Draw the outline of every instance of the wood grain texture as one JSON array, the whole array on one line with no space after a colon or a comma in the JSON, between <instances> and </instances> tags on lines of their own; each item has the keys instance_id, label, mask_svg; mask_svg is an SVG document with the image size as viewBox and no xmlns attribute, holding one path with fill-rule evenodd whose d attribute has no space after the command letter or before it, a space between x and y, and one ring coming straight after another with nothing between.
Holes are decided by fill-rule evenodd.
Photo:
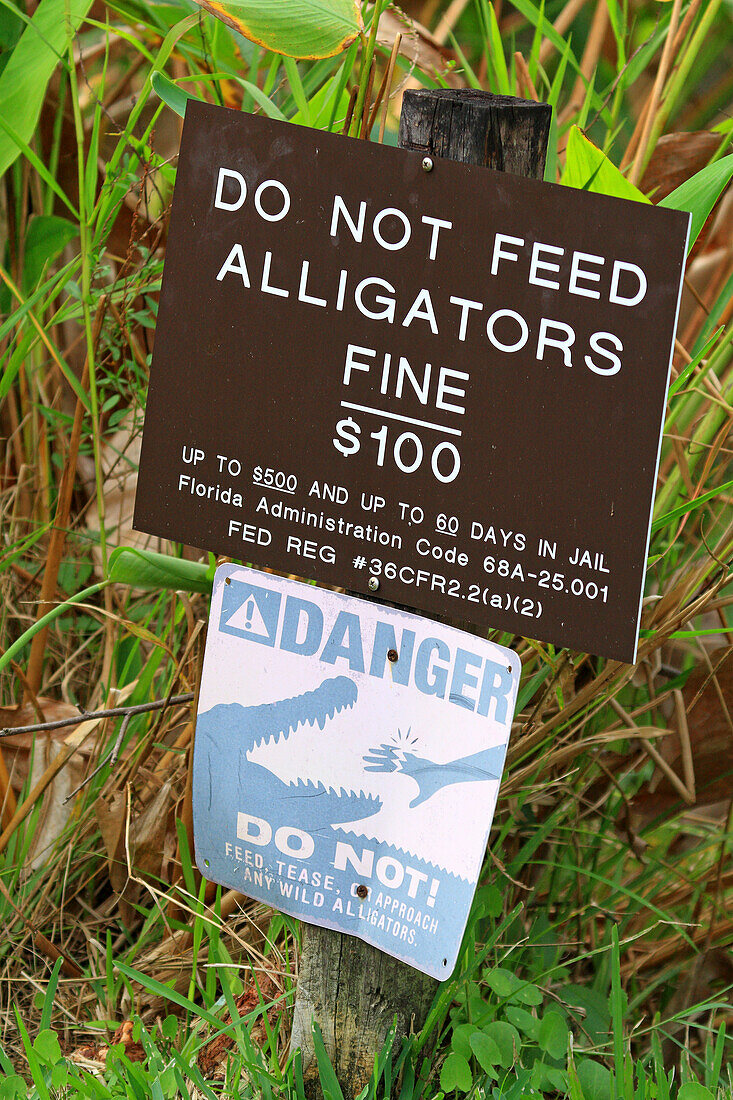
<instances>
[{"instance_id":1,"label":"wood grain texture","mask_svg":"<svg viewBox=\"0 0 733 1100\"><path fill-rule=\"evenodd\" d=\"M303 939L291 1044L291 1050L301 1049L306 1097L320 1100L322 1096L312 1037L312 1021L316 1019L321 1029L325 1045L346 1098L356 1097L367 1083L373 1071L375 1054L381 1049L396 1017L398 1052L400 1037L421 1029L439 984L436 980L413 969L358 939L323 928L303 924Z\"/></svg>"},{"instance_id":2,"label":"wood grain texture","mask_svg":"<svg viewBox=\"0 0 733 1100\"><path fill-rule=\"evenodd\" d=\"M433 90L405 91L399 133L399 145L404 148L540 180L544 171L552 110L547 104L468 89L441 89Z\"/></svg>"}]
</instances>

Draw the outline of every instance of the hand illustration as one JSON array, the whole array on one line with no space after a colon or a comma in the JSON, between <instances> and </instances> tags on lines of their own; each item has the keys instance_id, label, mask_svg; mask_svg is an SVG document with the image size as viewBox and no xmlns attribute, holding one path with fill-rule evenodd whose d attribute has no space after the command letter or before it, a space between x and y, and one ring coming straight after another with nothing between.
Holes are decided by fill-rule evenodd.
<instances>
[{"instance_id":1,"label":"hand illustration","mask_svg":"<svg viewBox=\"0 0 733 1100\"><path fill-rule=\"evenodd\" d=\"M419 789L418 795L408 804L413 808L425 801L442 788L456 783L495 780L500 778L506 746L496 746L469 756L440 764L393 745L383 744L370 750L371 755L363 757L366 771L386 773L400 772L415 780Z\"/></svg>"},{"instance_id":2,"label":"hand illustration","mask_svg":"<svg viewBox=\"0 0 733 1100\"><path fill-rule=\"evenodd\" d=\"M366 771L389 773L398 770L405 770L401 768L404 752L395 748L394 746L384 744L369 751L375 755L363 757Z\"/></svg>"}]
</instances>

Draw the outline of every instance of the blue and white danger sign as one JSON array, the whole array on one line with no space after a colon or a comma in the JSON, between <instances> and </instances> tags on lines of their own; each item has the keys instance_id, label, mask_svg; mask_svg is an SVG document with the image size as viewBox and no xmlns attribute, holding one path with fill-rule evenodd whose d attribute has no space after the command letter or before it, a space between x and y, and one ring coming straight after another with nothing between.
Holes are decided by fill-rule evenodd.
<instances>
[{"instance_id":1,"label":"blue and white danger sign","mask_svg":"<svg viewBox=\"0 0 733 1100\"><path fill-rule=\"evenodd\" d=\"M306 921L355 935L424 972L445 980L454 966L485 851L504 763L520 675L520 663L514 651L415 615L227 563L216 571L199 703L195 744L193 801L196 860L203 875Z\"/></svg>"}]
</instances>

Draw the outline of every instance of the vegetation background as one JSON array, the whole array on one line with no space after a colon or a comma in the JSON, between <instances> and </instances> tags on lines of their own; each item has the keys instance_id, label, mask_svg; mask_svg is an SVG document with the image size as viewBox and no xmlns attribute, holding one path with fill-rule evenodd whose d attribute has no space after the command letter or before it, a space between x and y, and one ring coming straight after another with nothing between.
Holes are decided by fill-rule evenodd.
<instances>
[{"instance_id":1,"label":"vegetation background","mask_svg":"<svg viewBox=\"0 0 733 1100\"><path fill-rule=\"evenodd\" d=\"M195 694L213 562L181 546L161 546L130 531L136 468L183 106L188 96L297 123L394 143L404 87L474 87L550 102L554 109L547 179L692 210L694 230L675 354L650 552L639 661L632 667L500 634L523 660L520 700L490 848L456 972L439 993L425 1029L401 1048L389 1044L377 1061L368 1096L570 1096L576 1099L731 1096L732 889L733 599L728 585L733 539L730 457L733 315L733 154L733 4L727 0L416 0L402 7L345 0L224 0L225 23L189 0L0 0L0 526L0 726L0 911L5 931L0 947L0 1097L303 1096L298 1063L287 1056L300 931L292 921L200 879L191 861L190 772ZM319 1047L323 1092L336 1100L340 1090Z\"/></svg>"}]
</instances>

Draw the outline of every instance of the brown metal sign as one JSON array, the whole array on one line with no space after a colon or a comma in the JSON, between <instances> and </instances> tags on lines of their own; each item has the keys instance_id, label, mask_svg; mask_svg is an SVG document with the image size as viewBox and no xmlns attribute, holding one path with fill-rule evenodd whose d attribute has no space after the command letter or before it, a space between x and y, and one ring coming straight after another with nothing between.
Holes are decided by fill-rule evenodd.
<instances>
[{"instance_id":1,"label":"brown metal sign","mask_svg":"<svg viewBox=\"0 0 733 1100\"><path fill-rule=\"evenodd\" d=\"M635 654L659 446L688 229L688 215L436 159L429 172L417 154L190 102L184 127L152 368L135 515L136 528L239 559L378 596L395 603L631 662Z\"/></svg>"}]
</instances>

